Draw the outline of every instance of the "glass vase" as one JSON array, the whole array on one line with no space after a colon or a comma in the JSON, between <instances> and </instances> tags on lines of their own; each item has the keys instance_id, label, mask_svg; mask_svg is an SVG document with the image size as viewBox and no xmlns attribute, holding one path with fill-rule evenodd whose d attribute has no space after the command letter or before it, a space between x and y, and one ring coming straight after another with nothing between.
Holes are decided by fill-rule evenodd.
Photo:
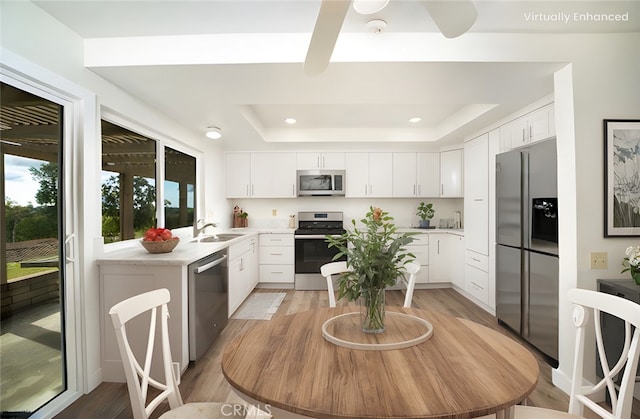
<instances>
[{"instance_id":1,"label":"glass vase","mask_svg":"<svg viewBox=\"0 0 640 419\"><path fill-rule=\"evenodd\" d=\"M630 269L631 276L634 281L637 285L640 285L640 270L636 269Z\"/></svg>"},{"instance_id":2,"label":"glass vase","mask_svg":"<svg viewBox=\"0 0 640 419\"><path fill-rule=\"evenodd\" d=\"M382 333L385 329L384 321L385 321L385 288L372 288L363 290L360 299L360 316L361 330L365 333Z\"/></svg>"}]
</instances>

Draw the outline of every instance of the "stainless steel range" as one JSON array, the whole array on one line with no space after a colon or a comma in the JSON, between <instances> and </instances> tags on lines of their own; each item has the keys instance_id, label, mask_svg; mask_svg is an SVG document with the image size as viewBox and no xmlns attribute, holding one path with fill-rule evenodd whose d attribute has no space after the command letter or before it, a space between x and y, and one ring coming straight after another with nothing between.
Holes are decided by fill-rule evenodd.
<instances>
[{"instance_id":1,"label":"stainless steel range","mask_svg":"<svg viewBox=\"0 0 640 419\"><path fill-rule=\"evenodd\" d=\"M295 290L327 290L325 278L320 273L320 268L323 264L333 261L333 257L339 252L335 247L329 248L326 239L326 235L340 235L344 233L342 212L298 212L298 229L294 231L295 249ZM347 260L345 256L337 260Z\"/></svg>"}]
</instances>

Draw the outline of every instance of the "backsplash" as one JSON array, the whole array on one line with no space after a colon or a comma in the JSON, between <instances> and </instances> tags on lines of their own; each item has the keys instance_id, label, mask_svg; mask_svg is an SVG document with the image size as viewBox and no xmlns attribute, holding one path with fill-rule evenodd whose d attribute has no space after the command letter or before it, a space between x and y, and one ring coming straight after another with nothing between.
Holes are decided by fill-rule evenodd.
<instances>
[{"instance_id":1,"label":"backsplash","mask_svg":"<svg viewBox=\"0 0 640 419\"><path fill-rule=\"evenodd\" d=\"M342 211L344 215L345 225L350 225L352 219L360 220L371 206L380 207L394 217L395 224L399 227L410 227L418 225L417 208L420 202L433 203L436 211L434 218L430 221L432 225L439 226L441 219L449 219L453 222L455 211L463 212L463 198L440 198L424 199L402 198L370 198L316 197L299 197L288 199L230 199L231 207L237 205L248 213L249 227L264 228L288 228L289 222L289 215L304 211ZM220 226L231 226L232 215L231 213L224 219L219 215L214 217ZM462 224L464 227L464 214L462 214Z\"/></svg>"}]
</instances>

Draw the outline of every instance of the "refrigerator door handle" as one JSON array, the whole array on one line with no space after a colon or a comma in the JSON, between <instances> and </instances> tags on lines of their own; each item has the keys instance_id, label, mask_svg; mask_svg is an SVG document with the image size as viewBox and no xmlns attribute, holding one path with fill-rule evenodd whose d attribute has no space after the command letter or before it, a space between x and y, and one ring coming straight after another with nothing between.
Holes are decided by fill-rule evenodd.
<instances>
[{"instance_id":1,"label":"refrigerator door handle","mask_svg":"<svg viewBox=\"0 0 640 419\"><path fill-rule=\"evenodd\" d=\"M529 179L530 172L529 159L529 154L526 150L521 152L521 166L522 170L521 183L521 241L522 241L521 246L529 250L531 246L530 233L531 220L530 199L529 194L530 190Z\"/></svg>"},{"instance_id":2,"label":"refrigerator door handle","mask_svg":"<svg viewBox=\"0 0 640 419\"><path fill-rule=\"evenodd\" d=\"M526 339L528 339L530 335L530 279L531 281L530 272L530 251L522 250L522 261L521 265L522 269L521 282L521 310L522 314L521 319L521 335Z\"/></svg>"}]
</instances>

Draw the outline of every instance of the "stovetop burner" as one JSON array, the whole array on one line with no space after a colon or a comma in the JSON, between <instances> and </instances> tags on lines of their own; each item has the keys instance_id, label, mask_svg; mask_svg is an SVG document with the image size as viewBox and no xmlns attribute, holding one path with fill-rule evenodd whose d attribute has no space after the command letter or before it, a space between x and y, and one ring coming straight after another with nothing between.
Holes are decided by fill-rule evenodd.
<instances>
[{"instance_id":1,"label":"stovetop burner","mask_svg":"<svg viewBox=\"0 0 640 419\"><path fill-rule=\"evenodd\" d=\"M336 235L343 234L345 231L343 227L343 212L300 212L298 215L299 224L294 233L296 235L328 235L326 234Z\"/></svg>"}]
</instances>

